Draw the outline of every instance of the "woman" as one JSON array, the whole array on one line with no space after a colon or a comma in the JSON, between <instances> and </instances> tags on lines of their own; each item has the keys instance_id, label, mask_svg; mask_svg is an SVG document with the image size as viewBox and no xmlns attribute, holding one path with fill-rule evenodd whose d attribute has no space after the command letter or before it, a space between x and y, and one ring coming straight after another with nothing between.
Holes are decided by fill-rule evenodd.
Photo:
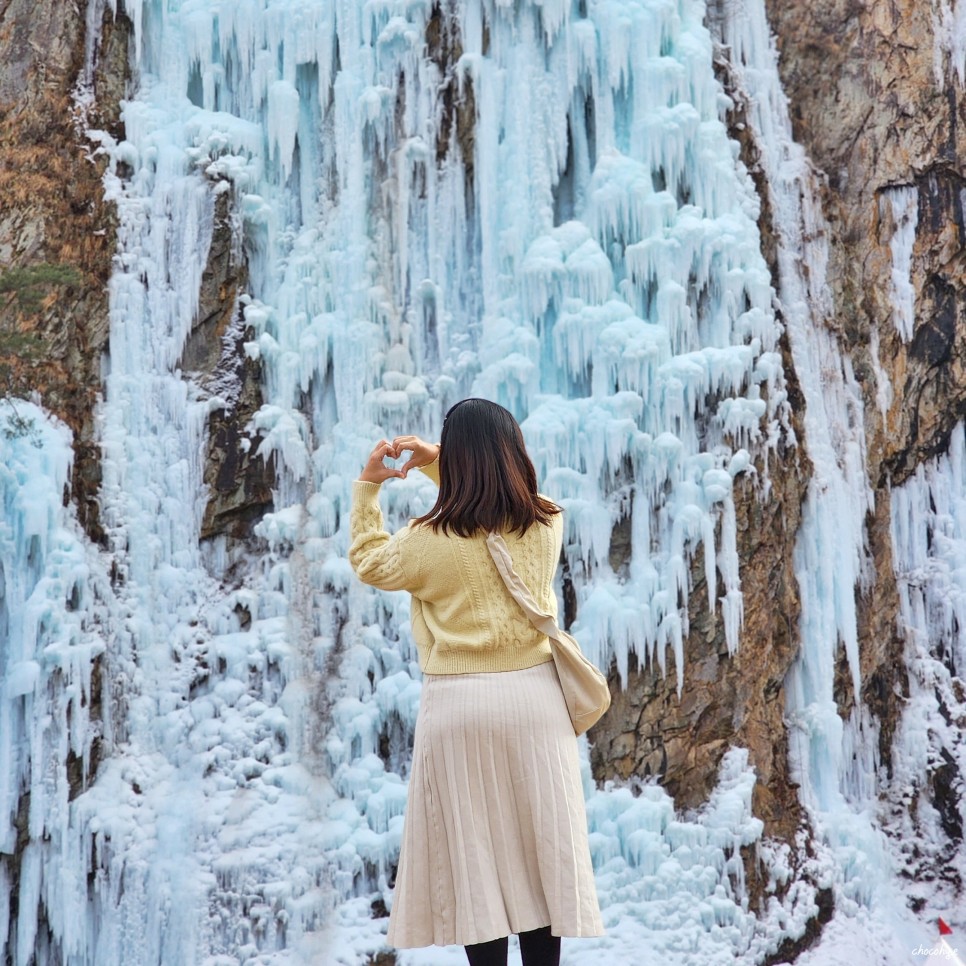
<instances>
[{"instance_id":1,"label":"woman","mask_svg":"<svg viewBox=\"0 0 966 966\"><path fill-rule=\"evenodd\" d=\"M592 873L575 735L553 663L549 640L538 632L506 588L490 556L485 537L491 529L503 534L517 571L545 612L557 613L553 579L561 547L562 521L559 507L537 493L535 472L518 425L507 409L483 399L468 399L454 405L445 416L439 447L411 435L377 443L353 491L350 561L362 581L387 590L408 590L412 596L411 618L423 679L401 851L387 941L397 947L463 944L471 966L506 965L508 934L519 934L524 966L557 966L561 936L595 936L603 933ZM378 497L380 483L419 467L441 487L434 507L392 536L385 532ZM383 464L405 452L412 455L400 470Z\"/></svg>"}]
</instances>

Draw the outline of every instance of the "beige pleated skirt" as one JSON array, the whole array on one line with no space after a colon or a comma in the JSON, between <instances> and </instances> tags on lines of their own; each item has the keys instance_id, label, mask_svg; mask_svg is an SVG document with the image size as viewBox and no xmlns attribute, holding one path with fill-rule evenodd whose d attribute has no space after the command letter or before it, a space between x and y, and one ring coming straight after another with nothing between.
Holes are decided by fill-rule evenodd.
<instances>
[{"instance_id":1,"label":"beige pleated skirt","mask_svg":"<svg viewBox=\"0 0 966 966\"><path fill-rule=\"evenodd\" d=\"M597 936L603 933L590 858L576 739L552 661L521 671L425 676L421 694L402 843L387 938L389 944L399 948L479 943L549 925L557 936Z\"/></svg>"}]
</instances>

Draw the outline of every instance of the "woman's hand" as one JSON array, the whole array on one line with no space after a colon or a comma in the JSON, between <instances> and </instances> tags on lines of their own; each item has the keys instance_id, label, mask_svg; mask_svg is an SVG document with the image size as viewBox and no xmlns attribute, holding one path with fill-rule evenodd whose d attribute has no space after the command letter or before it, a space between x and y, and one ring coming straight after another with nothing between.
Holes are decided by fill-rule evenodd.
<instances>
[{"instance_id":1,"label":"woman's hand","mask_svg":"<svg viewBox=\"0 0 966 966\"><path fill-rule=\"evenodd\" d=\"M425 466L433 462L438 458L440 448L438 444L429 443L414 435L395 437L392 443L396 457L407 451L412 453L410 459L401 467L401 474L404 478L409 470Z\"/></svg>"},{"instance_id":2,"label":"woman's hand","mask_svg":"<svg viewBox=\"0 0 966 966\"><path fill-rule=\"evenodd\" d=\"M381 439L373 449L363 470L358 479L361 481L379 484L390 478L405 478L410 469L422 467L434 462L439 454L439 445L427 442L414 435L396 437L391 443ZM399 469L385 465L384 459L397 459L404 451L412 454L409 460Z\"/></svg>"},{"instance_id":3,"label":"woman's hand","mask_svg":"<svg viewBox=\"0 0 966 966\"><path fill-rule=\"evenodd\" d=\"M383 463L385 458L396 459L398 452L394 444L384 440L380 440L373 449L363 470L358 479L365 482L380 484L387 479L395 477L400 478L405 478L405 466L403 470L387 466Z\"/></svg>"}]
</instances>

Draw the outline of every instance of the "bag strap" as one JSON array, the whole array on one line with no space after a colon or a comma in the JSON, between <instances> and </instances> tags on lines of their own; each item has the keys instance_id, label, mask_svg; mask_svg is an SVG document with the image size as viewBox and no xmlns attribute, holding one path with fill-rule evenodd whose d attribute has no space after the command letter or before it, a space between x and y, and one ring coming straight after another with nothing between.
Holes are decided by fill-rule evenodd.
<instances>
[{"instance_id":1,"label":"bag strap","mask_svg":"<svg viewBox=\"0 0 966 966\"><path fill-rule=\"evenodd\" d=\"M524 581L513 568L512 556L502 536L492 530L486 537L487 548L509 592L521 607L534 626L548 638L557 641L561 639L561 632L553 616L540 610L531 592Z\"/></svg>"}]
</instances>

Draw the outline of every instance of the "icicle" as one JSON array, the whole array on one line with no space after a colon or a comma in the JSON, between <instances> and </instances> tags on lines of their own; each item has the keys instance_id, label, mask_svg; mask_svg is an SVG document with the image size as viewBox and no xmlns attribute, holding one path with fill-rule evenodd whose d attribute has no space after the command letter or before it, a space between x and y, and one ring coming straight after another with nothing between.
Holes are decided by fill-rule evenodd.
<instances>
[{"instance_id":1,"label":"icicle","mask_svg":"<svg viewBox=\"0 0 966 966\"><path fill-rule=\"evenodd\" d=\"M911 283L912 258L918 220L918 190L914 185L886 190L880 199L880 207L888 204L891 209L891 216L895 229L889 243L892 256L893 320L903 342L911 341L915 325L914 306L915 294Z\"/></svg>"}]
</instances>

